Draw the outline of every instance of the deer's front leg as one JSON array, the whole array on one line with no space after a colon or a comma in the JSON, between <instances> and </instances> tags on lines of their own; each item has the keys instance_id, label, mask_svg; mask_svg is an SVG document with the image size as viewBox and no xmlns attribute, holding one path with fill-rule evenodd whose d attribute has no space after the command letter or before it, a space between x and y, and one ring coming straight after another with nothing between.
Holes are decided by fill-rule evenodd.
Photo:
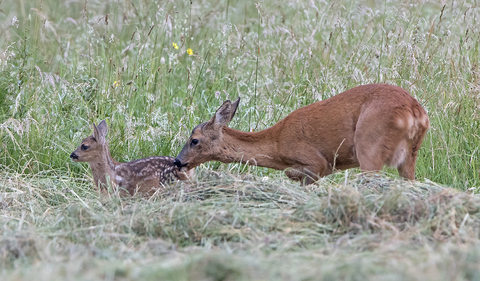
<instances>
[{"instance_id":1,"label":"deer's front leg","mask_svg":"<svg viewBox=\"0 0 480 281\"><path fill-rule=\"evenodd\" d=\"M299 160L294 160L291 162L295 162L298 164L294 164L289 168L285 169L285 174L292 180L296 181L300 181L302 185L307 185L311 184L320 179L320 178L332 173L332 167L328 162L323 156L316 153L312 153L310 157L302 159L301 164Z\"/></svg>"}]
</instances>

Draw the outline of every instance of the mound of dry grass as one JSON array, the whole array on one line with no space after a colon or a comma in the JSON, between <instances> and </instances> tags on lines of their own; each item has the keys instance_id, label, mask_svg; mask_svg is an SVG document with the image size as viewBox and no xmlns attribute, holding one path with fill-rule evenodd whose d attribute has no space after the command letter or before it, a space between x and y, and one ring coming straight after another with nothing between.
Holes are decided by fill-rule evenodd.
<instances>
[{"instance_id":1,"label":"mound of dry grass","mask_svg":"<svg viewBox=\"0 0 480 281\"><path fill-rule=\"evenodd\" d=\"M2 235L0 239L0 260L6 280L22 279L31 276L47 279L69 278L94 280L107 278L154 280L186 280L190 279L219 280L283 279L288 280L319 279L420 279L437 280L455 278L460 280L473 278L479 268L480 197L441 186L431 182L409 182L377 175L354 175L323 179L318 184L302 187L283 178L271 179L257 179L252 175L242 176L200 171L201 181L168 187L149 200L140 196L124 199L113 196L103 199L90 190L90 184L64 179L23 177L3 173L0 185Z\"/></svg>"}]
</instances>

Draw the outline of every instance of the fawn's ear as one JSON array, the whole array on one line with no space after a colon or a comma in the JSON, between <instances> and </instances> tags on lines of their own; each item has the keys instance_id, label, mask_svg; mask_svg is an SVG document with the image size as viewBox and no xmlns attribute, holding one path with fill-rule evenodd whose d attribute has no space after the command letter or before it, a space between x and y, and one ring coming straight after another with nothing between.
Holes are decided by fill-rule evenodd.
<instances>
[{"instance_id":1,"label":"fawn's ear","mask_svg":"<svg viewBox=\"0 0 480 281\"><path fill-rule=\"evenodd\" d=\"M105 121L106 120L102 120L97 127L94 123L94 138L101 144L105 144L106 136L106 135L108 131L107 125Z\"/></svg>"},{"instance_id":2,"label":"fawn's ear","mask_svg":"<svg viewBox=\"0 0 480 281\"><path fill-rule=\"evenodd\" d=\"M225 101L219 108L216 112L214 116L208 121L207 126L211 126L215 129L219 129L224 126L228 124L232 119L236 112L237 108L239 104L240 98L236 98L238 99L234 102L232 104L230 100Z\"/></svg>"}]
</instances>

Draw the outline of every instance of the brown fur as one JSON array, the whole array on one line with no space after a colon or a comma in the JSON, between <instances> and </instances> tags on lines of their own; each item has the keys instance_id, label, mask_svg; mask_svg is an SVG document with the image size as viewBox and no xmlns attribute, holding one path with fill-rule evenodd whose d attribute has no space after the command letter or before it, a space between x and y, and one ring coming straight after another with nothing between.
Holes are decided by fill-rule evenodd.
<instances>
[{"instance_id":1,"label":"brown fur","mask_svg":"<svg viewBox=\"0 0 480 281\"><path fill-rule=\"evenodd\" d=\"M205 162L214 160L226 163L241 162L285 171L289 178L308 184L333 172L333 168L341 170L359 166L364 171L377 171L382 169L383 165L389 165L397 168L401 176L413 180L415 176L415 167L417 154L429 126L429 121L426 112L416 100L405 90L399 87L386 84L371 84L353 88L326 100L317 102L296 110L273 126L263 131L250 133L238 131L225 126L233 117L238 106L239 99L233 103L226 101L217 111L211 120L196 127L187 143L174 162L180 167L190 169ZM198 140L198 144L194 145L192 140Z\"/></svg>"},{"instance_id":2,"label":"brown fur","mask_svg":"<svg viewBox=\"0 0 480 281\"><path fill-rule=\"evenodd\" d=\"M180 172L178 168L174 165L174 158L167 156L158 156L145 158L125 163L121 163L116 161L111 157L105 137L107 133L107 126L105 121L101 121L98 126L94 126L94 134L84 139L81 144L70 156L73 161L80 162L88 162L92 171L95 185L104 191L108 184L107 176L110 180L110 184L115 190L117 187L122 195L134 195L137 191L147 195L152 195L159 187L177 180L187 180L193 176L193 170L186 172Z\"/></svg>"}]
</instances>

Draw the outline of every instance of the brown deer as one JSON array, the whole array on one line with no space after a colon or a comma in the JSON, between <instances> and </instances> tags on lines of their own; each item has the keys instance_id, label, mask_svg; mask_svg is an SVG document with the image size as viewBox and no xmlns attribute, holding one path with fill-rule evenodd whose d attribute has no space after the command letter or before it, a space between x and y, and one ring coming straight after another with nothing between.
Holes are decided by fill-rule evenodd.
<instances>
[{"instance_id":1,"label":"brown deer","mask_svg":"<svg viewBox=\"0 0 480 281\"><path fill-rule=\"evenodd\" d=\"M207 161L238 162L281 170L285 170L286 175L293 180L300 181L304 184L310 184L322 177L332 173L334 169L342 170L359 166L362 171L379 171L385 165L396 167L401 176L411 180L415 180L415 167L417 154L429 126L429 120L425 110L407 91L399 87L386 84L371 84L353 88L326 100L320 101L296 110L270 128L257 132L244 132L232 129L226 126L232 119L238 107L239 99L232 103L227 99L210 120L195 127L189 139L175 160L175 164L182 169L191 169Z\"/></svg>"},{"instance_id":2,"label":"brown deer","mask_svg":"<svg viewBox=\"0 0 480 281\"><path fill-rule=\"evenodd\" d=\"M92 171L95 184L101 190L105 190L109 182L114 190L118 188L121 195L134 195L137 191L147 195L151 195L160 187L178 180L186 180L192 177L194 170L182 172L175 166L173 157L165 156L158 156L145 158L125 163L121 163L112 159L106 140L107 130L108 132L106 121L102 120L97 127L94 123L94 131L92 135L84 139L81 144L75 151L71 153L70 158L76 162L88 162Z\"/></svg>"}]
</instances>

